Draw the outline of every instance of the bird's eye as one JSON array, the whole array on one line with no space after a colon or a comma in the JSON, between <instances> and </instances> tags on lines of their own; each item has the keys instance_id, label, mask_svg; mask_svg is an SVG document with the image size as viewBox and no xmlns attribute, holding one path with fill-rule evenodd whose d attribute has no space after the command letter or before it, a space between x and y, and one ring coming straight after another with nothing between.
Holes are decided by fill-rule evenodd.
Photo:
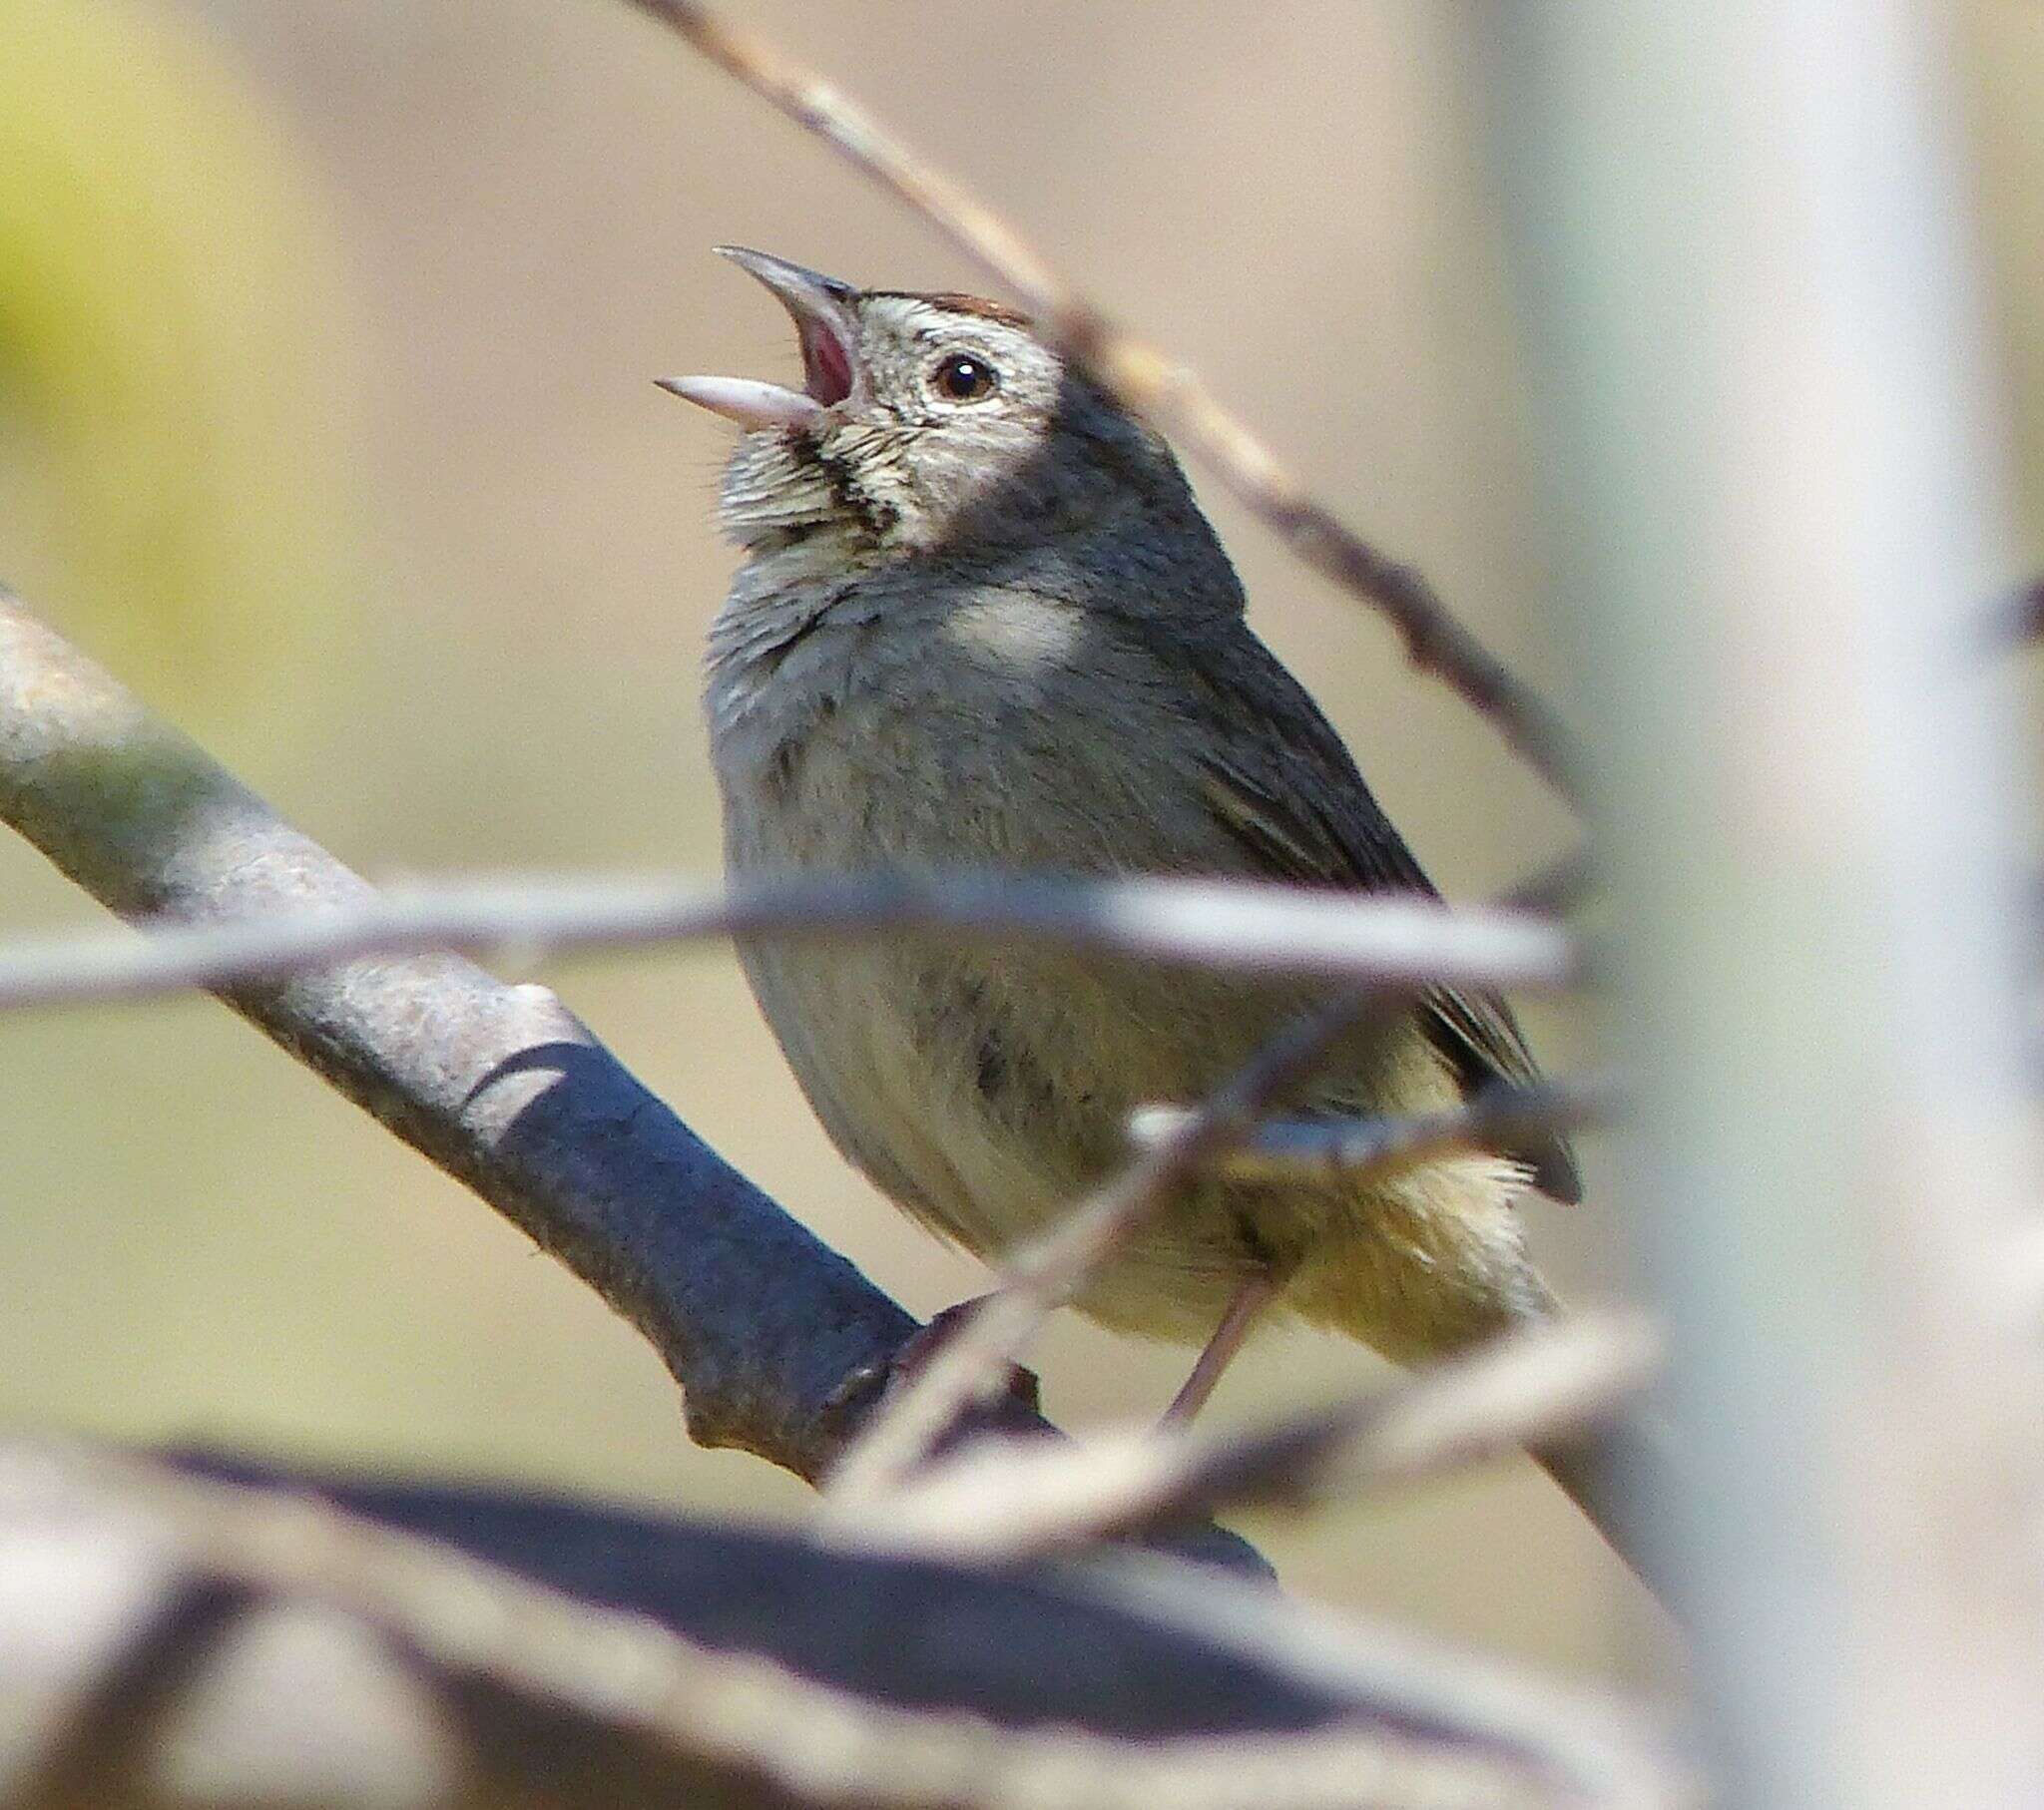
<instances>
[{"instance_id":1,"label":"bird's eye","mask_svg":"<svg viewBox=\"0 0 2044 1810\"><path fill-rule=\"evenodd\" d=\"M935 387L942 396L954 402L976 402L991 396L999 386L998 372L984 359L969 354L953 353L943 358L935 367L933 377Z\"/></svg>"}]
</instances>

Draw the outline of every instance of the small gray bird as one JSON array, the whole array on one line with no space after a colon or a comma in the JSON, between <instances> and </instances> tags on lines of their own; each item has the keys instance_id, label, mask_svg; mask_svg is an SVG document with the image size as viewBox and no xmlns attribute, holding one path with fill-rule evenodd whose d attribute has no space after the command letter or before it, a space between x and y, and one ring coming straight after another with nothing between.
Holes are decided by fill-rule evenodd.
<instances>
[{"instance_id":1,"label":"small gray bird","mask_svg":"<svg viewBox=\"0 0 2044 1810\"><path fill-rule=\"evenodd\" d=\"M1237 876L1340 889L1434 893L1323 715L1248 625L1238 578L1169 448L1001 305L957 294L862 290L754 250L723 248L782 301L800 334L803 390L721 376L669 379L664 387L745 427L723 483L721 522L747 556L710 638L707 706L731 871L740 875L990 869L1086 876ZM741 945L751 984L809 1101L840 1150L904 1211L986 1259L1043 1230L1125 1159L1129 1115L1145 1103L1201 1101L1317 994L1029 947L952 944L916 937L847 946L766 939ZM1180 1408L1190 1412L1259 1315L1281 1310L1352 1335L1399 1363L1453 1351L1554 1308L1526 1253L1514 1200L1530 1187L1573 1200L1579 1187L1566 1144L1546 1137L1492 1152L1443 1155L1359 1186L1329 1177L1282 1184L1213 1174L1187 1186L1077 1303L1106 1326L1208 1347ZM1285 1106L1293 1114L1410 1114L1449 1107L1486 1083L1531 1080L1535 1068L1507 1006L1495 998L1436 988L1395 1021L1352 1035Z\"/></svg>"}]
</instances>

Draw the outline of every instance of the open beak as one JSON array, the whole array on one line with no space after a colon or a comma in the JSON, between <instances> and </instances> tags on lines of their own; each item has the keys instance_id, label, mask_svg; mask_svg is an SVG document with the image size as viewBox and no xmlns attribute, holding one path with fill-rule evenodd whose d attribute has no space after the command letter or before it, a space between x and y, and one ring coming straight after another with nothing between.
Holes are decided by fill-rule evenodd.
<instances>
[{"instance_id":1,"label":"open beak","mask_svg":"<svg viewBox=\"0 0 2044 1810\"><path fill-rule=\"evenodd\" d=\"M726 244L716 249L763 282L780 301L796 325L804 364L804 388L800 391L751 379L700 375L657 379L660 388L752 429L789 429L814 427L827 410L859 393L863 384L857 361L857 291L852 285L756 250Z\"/></svg>"}]
</instances>

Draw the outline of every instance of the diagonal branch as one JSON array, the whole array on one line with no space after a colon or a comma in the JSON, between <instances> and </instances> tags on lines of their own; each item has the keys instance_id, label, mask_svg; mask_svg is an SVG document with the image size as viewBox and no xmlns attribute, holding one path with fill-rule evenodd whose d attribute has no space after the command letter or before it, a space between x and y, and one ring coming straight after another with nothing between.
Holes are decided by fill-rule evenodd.
<instances>
[{"instance_id":1,"label":"diagonal branch","mask_svg":"<svg viewBox=\"0 0 2044 1810\"><path fill-rule=\"evenodd\" d=\"M700 53L815 136L936 227L958 247L1021 296L1044 332L1122 402L1201 458L1297 557L1382 613L1398 631L1413 665L1443 680L1495 726L1517 753L1567 796L1576 764L1571 737L1555 710L1521 681L1456 619L1421 573L1372 547L1306 491L1254 435L1216 401L1192 372L1126 332L1052 268L1014 228L955 182L921 160L828 83L789 59L757 34L737 29L694 0L635 0L636 4L677 31Z\"/></svg>"}]
</instances>

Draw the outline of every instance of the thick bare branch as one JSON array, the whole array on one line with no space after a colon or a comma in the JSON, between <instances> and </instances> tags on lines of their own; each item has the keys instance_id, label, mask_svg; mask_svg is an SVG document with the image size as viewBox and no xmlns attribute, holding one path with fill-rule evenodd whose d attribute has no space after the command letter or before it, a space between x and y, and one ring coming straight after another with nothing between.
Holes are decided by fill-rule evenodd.
<instances>
[{"instance_id":1,"label":"thick bare branch","mask_svg":"<svg viewBox=\"0 0 2044 1810\"><path fill-rule=\"evenodd\" d=\"M505 950L533 956L773 932L792 937L866 937L910 931L953 937L1042 941L1109 954L1263 975L1401 985L1428 980L1466 987L1543 990L1567 983L1575 969L1567 935L1529 915L1492 909L1452 910L1416 896L1359 898L1257 883L1143 878L1097 883L969 874L938 878L875 874L738 885L724 893L678 878L572 879L538 875L397 890L227 924L147 924L145 941L119 932L20 938L0 947L0 1010L151 997L194 988L221 989L362 958L448 950L478 955Z\"/></svg>"},{"instance_id":2,"label":"thick bare branch","mask_svg":"<svg viewBox=\"0 0 2044 1810\"><path fill-rule=\"evenodd\" d=\"M1265 1505L1301 1506L1362 1490L1418 1481L1457 1467L1577 1435L1643 1389L1658 1361L1658 1340L1640 1317L1591 1315L1509 1335L1486 1348L1350 1401L1293 1416L1259 1431L1216 1433L1162 1429L1090 1438L1084 1447L1056 1450L999 1438L975 1439L881 1502L834 1510L829 1520L850 1538L882 1550L1010 1558L1061 1551L1229 1508Z\"/></svg>"},{"instance_id":3,"label":"thick bare branch","mask_svg":"<svg viewBox=\"0 0 2044 1810\"><path fill-rule=\"evenodd\" d=\"M233 1008L558 1256L643 1331L683 1386L689 1431L703 1445L743 1447L815 1481L832 1463L847 1431L837 1407L847 1378L880 1371L917 1328L913 1319L708 1148L544 988L505 986L457 956L368 959L220 989ZM305 911L372 912L373 890L176 732L156 721L117 681L8 599L0 596L0 821L11 823L86 890L125 916L217 927ZM1234 1537L1213 1534L1199 1549L1218 1559L1259 1564Z\"/></svg>"},{"instance_id":4,"label":"thick bare branch","mask_svg":"<svg viewBox=\"0 0 2044 1810\"><path fill-rule=\"evenodd\" d=\"M1414 665L1442 679L1494 725L1518 753L1562 792L1570 791L1571 738L1557 714L1456 620L1421 573L1373 548L1307 492L1254 435L1216 401L1192 372L1125 331L1057 272L997 214L903 146L835 88L785 56L759 35L736 28L694 0L634 0L641 9L672 26L699 52L815 136L923 218L1025 301L1043 331L1117 397L1207 463L1295 555L1383 614L1396 628Z\"/></svg>"}]
</instances>

